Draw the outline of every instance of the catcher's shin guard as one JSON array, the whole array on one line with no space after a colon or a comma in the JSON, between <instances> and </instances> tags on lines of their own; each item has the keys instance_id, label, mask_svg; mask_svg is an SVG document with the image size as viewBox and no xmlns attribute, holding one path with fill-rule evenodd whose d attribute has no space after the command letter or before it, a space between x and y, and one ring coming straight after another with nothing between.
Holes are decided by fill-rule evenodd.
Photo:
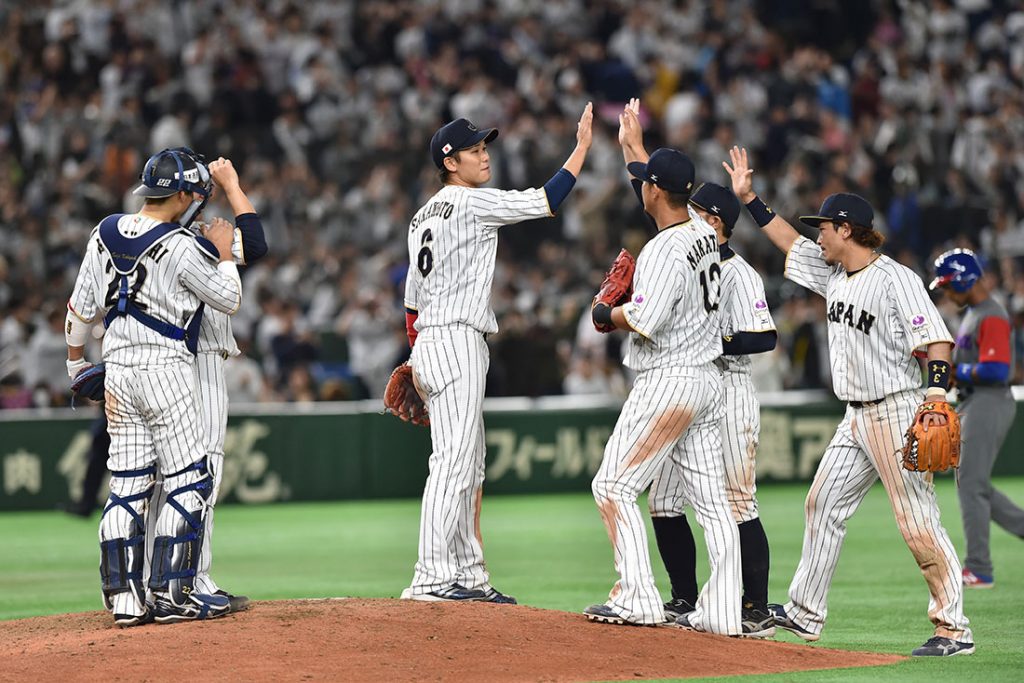
<instances>
[{"instance_id":1,"label":"catcher's shin guard","mask_svg":"<svg viewBox=\"0 0 1024 683\"><path fill-rule=\"evenodd\" d=\"M115 594L131 592L138 612L144 612L146 595L143 577L143 570L145 551L145 519L147 502L151 494L156 468L152 466L143 469L112 472L111 492L100 522L100 539L101 553L100 570L104 605L109 610L114 609L114 598Z\"/></svg>"},{"instance_id":2,"label":"catcher's shin guard","mask_svg":"<svg viewBox=\"0 0 1024 683\"><path fill-rule=\"evenodd\" d=\"M150 588L156 593L165 593L172 604L181 607L195 603L195 581L203 545L204 523L213 495L213 479L209 472L205 458L178 472L168 475L164 481L166 500L159 513L157 524L157 535L154 542Z\"/></svg>"}]
</instances>

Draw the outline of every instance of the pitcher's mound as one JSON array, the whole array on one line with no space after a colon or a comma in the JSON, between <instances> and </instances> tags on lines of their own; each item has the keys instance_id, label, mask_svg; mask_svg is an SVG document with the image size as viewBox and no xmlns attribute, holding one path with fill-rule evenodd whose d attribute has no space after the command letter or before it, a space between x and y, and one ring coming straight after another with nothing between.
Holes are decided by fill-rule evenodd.
<instances>
[{"instance_id":1,"label":"pitcher's mound","mask_svg":"<svg viewBox=\"0 0 1024 683\"><path fill-rule=\"evenodd\" d=\"M486 681L575 681L652 679L766 673L890 664L904 659L900 656L832 650L797 644L722 637L665 627L653 628L602 625L586 621L582 615L528 607L487 604L422 603L384 599L329 599L254 603L250 611L210 621L116 629L109 614L100 612L44 617L0 623L0 656L6 675L18 680L203 680Z\"/></svg>"}]
</instances>

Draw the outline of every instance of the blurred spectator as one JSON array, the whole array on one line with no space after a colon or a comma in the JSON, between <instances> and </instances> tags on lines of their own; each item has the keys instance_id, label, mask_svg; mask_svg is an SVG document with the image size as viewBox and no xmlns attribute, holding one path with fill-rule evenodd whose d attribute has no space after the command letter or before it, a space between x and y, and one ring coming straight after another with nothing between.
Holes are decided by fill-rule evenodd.
<instances>
[{"instance_id":1,"label":"blurred spectator","mask_svg":"<svg viewBox=\"0 0 1024 683\"><path fill-rule=\"evenodd\" d=\"M648 235L624 176L615 139L616 115L627 97L642 96L647 146L676 145L694 157L700 179L725 182L720 162L732 143L750 148L760 187L788 219L811 210L837 188L854 188L872 201L890 253L923 273L936 254L951 246L971 246L1001 257L992 267L1022 340L1024 220L1024 14L1015 3L908 0L816 4L805 11L779 11L777 5L752 0L483 2L221 0L166 3L85 1L5 4L0 12L0 374L7 404L66 401L64 378L26 356L50 353L55 329L42 312L64 307L89 230L106 214L138 209L129 192L145 159L160 147L189 144L210 157L231 156L264 220L271 255L242 274L247 295L234 327L252 342L252 360L236 359L236 394L249 400L351 398L378 394L385 366L404 355L402 298L408 219L439 183L426 152L431 133L460 114L502 131L492 149L493 183L505 187L539 186L566 152L575 115L587 99L595 102L594 148L574 195L557 217L500 236L493 300L501 331L493 337L489 393L539 395L579 388L586 362L618 369L619 334L599 339L581 325L603 271L622 245L637 253ZM790 360L786 387L827 384L820 303L790 300L777 277L766 282L780 328L780 349ZM778 273L781 259L744 216L732 242L761 272ZM213 198L206 214L229 215L222 198ZM361 297L376 301L372 316L364 310ZM254 362L266 379L253 383Z\"/></svg>"}]
</instances>

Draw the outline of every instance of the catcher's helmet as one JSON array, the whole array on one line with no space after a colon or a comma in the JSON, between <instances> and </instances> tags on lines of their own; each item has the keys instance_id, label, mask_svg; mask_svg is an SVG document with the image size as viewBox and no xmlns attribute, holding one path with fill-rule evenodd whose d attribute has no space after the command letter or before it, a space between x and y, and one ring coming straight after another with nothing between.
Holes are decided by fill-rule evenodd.
<instances>
[{"instance_id":1,"label":"catcher's helmet","mask_svg":"<svg viewBox=\"0 0 1024 683\"><path fill-rule=\"evenodd\" d=\"M205 206L211 195L212 187L212 180L203 156L186 147L170 149L166 149L152 156L146 163L140 178L143 182L132 192L139 197L157 198L170 196L180 191L198 193L204 198L200 201L194 201L178 220L183 227L188 227Z\"/></svg>"},{"instance_id":2,"label":"catcher's helmet","mask_svg":"<svg viewBox=\"0 0 1024 683\"><path fill-rule=\"evenodd\" d=\"M148 159L140 177L142 182L132 193L138 196L156 198L171 196L180 191L193 192L208 196L210 191L210 176L201 157L188 148L164 149Z\"/></svg>"},{"instance_id":3,"label":"catcher's helmet","mask_svg":"<svg viewBox=\"0 0 1024 683\"><path fill-rule=\"evenodd\" d=\"M980 261L973 251L959 248L945 252L937 258L934 264L936 276L929 285L929 289L933 290L947 285L957 292L963 293L968 291L983 274L983 269Z\"/></svg>"}]
</instances>

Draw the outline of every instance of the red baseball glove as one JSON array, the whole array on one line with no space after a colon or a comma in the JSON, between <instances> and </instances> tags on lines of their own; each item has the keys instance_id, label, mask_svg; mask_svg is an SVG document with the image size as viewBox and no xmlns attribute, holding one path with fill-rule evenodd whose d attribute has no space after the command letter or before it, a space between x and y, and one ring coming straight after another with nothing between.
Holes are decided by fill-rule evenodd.
<instances>
[{"instance_id":1,"label":"red baseball glove","mask_svg":"<svg viewBox=\"0 0 1024 683\"><path fill-rule=\"evenodd\" d=\"M404 363L395 368L390 377L384 395L385 410L407 422L422 426L430 426L427 408L415 386L412 373L412 368L408 363Z\"/></svg>"},{"instance_id":2,"label":"red baseball glove","mask_svg":"<svg viewBox=\"0 0 1024 683\"><path fill-rule=\"evenodd\" d=\"M632 295L632 284L636 266L636 262L634 258L626 249L622 249L614 261L603 281L600 289L593 301L592 307L598 304L603 304L613 308L628 301ZM615 327L610 325L594 323L596 329L603 334L613 331Z\"/></svg>"}]
</instances>

